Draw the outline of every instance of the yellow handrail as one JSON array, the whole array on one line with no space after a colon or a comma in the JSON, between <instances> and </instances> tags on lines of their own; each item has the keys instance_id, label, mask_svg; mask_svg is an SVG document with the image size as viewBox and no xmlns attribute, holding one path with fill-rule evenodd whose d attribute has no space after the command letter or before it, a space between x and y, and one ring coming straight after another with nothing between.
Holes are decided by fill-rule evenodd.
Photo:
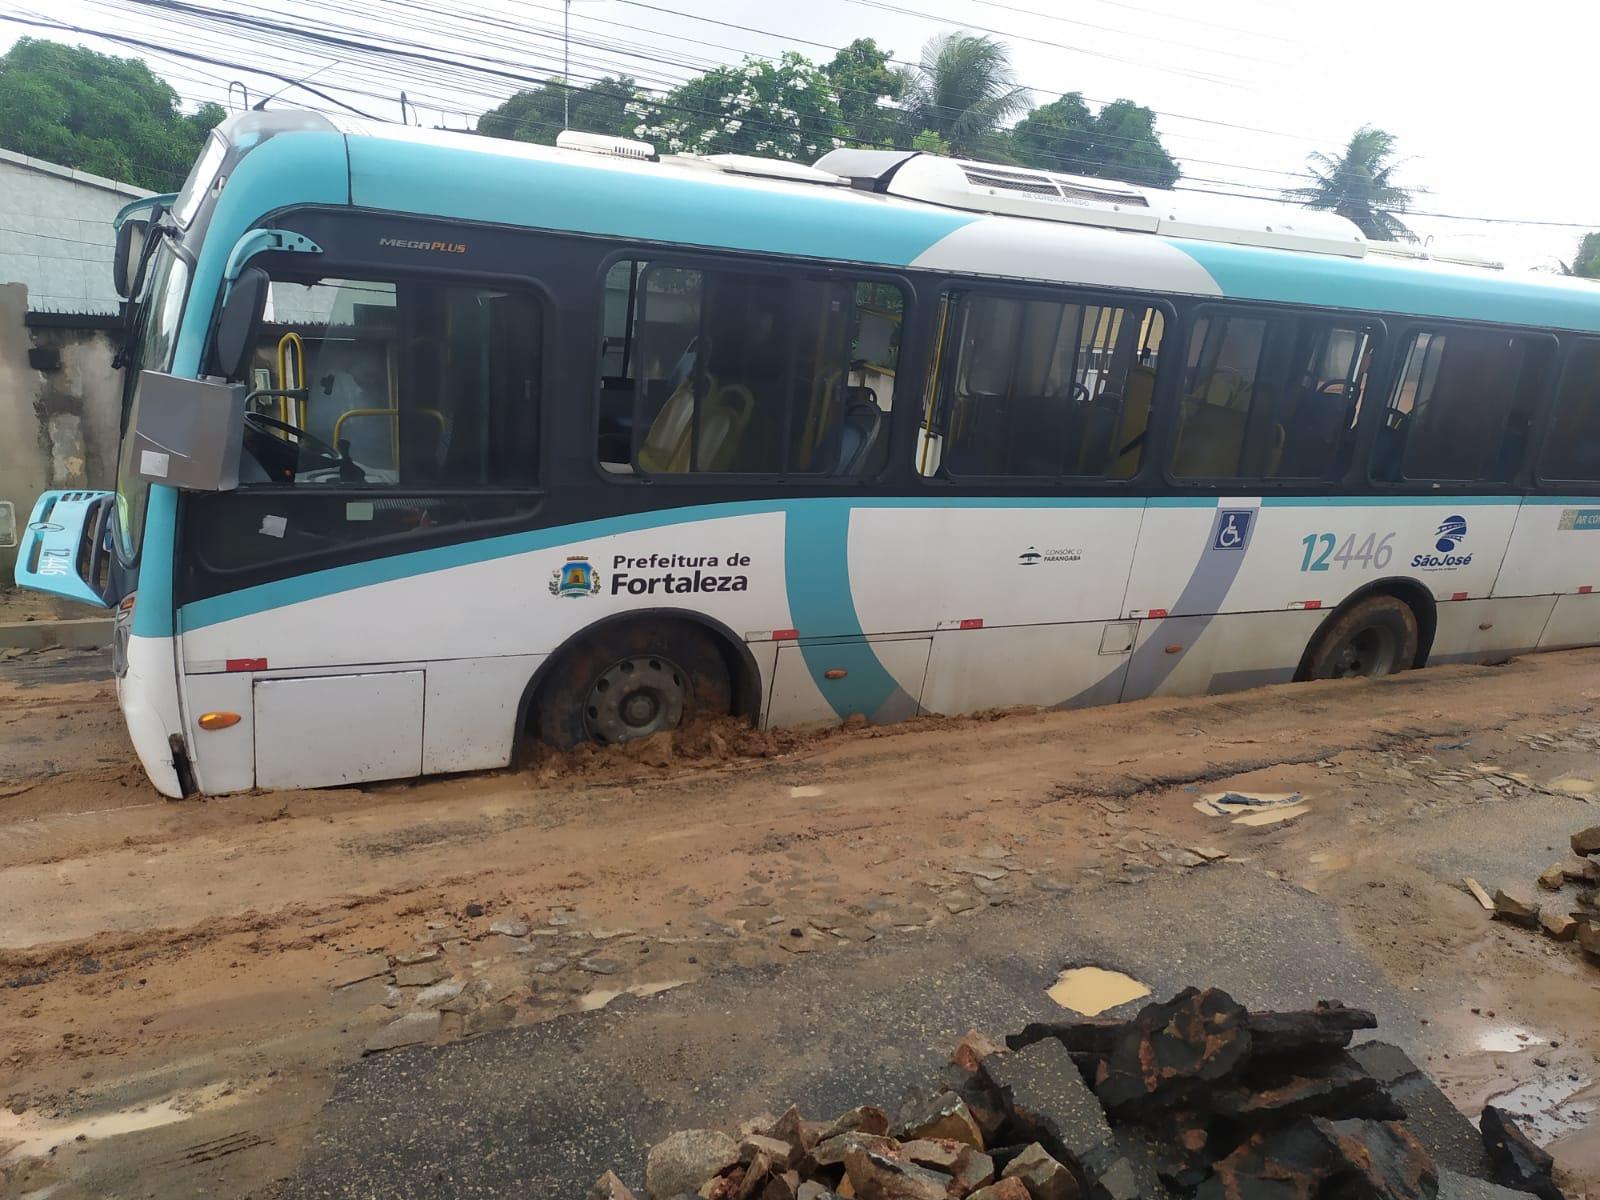
<instances>
[{"instance_id":1,"label":"yellow handrail","mask_svg":"<svg viewBox=\"0 0 1600 1200\"><path fill-rule=\"evenodd\" d=\"M305 353L303 341L297 333L290 331L282 336L277 345L278 390L285 392L304 389ZM283 396L279 398L280 419L299 428L305 428L308 417L305 401Z\"/></svg>"},{"instance_id":2,"label":"yellow handrail","mask_svg":"<svg viewBox=\"0 0 1600 1200\"><path fill-rule=\"evenodd\" d=\"M346 420L356 417L386 416L392 419L393 460L392 465L397 472L400 466L399 457L399 427L398 418L400 410L397 406L388 408L358 408L345 411L335 421L332 432L332 443L337 449L342 428ZM447 432L447 424L444 414L436 408L420 408L416 410L418 415L431 417L438 423L441 435Z\"/></svg>"}]
</instances>

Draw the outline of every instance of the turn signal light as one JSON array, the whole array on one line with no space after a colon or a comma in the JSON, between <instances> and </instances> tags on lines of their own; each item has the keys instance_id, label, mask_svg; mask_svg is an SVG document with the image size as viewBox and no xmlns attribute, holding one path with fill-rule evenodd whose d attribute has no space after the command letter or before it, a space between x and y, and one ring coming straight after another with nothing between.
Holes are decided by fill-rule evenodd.
<instances>
[{"instance_id":1,"label":"turn signal light","mask_svg":"<svg viewBox=\"0 0 1600 1200\"><path fill-rule=\"evenodd\" d=\"M239 713L221 711L223 712L208 712L201 715L198 719L198 724L201 729L210 731L228 728L238 723L242 719Z\"/></svg>"}]
</instances>

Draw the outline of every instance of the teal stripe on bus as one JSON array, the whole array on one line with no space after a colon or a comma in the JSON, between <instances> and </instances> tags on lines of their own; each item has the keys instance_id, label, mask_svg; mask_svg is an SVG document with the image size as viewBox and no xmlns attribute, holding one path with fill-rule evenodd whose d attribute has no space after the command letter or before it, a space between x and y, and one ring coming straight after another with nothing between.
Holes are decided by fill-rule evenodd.
<instances>
[{"instance_id":1,"label":"teal stripe on bus","mask_svg":"<svg viewBox=\"0 0 1600 1200\"><path fill-rule=\"evenodd\" d=\"M359 588L511 556L566 546L591 539L730 517L821 509L848 511L859 508L1051 508L1074 509L1143 507L1143 498L1111 497L835 498L825 497L790 500L741 501L673 508L590 521L427 549L308 573L189 603L181 609L181 628L190 631L266 611ZM859 630L829 629L829 634L850 634ZM844 545L835 548L843 566Z\"/></svg>"},{"instance_id":2,"label":"teal stripe on bus","mask_svg":"<svg viewBox=\"0 0 1600 1200\"><path fill-rule=\"evenodd\" d=\"M349 143L352 202L359 207L654 242L906 266L941 238L981 218L974 214L888 204L842 188L775 186L763 192L730 187L719 177L668 167L626 172L585 163L506 156L468 148L353 136Z\"/></svg>"},{"instance_id":3,"label":"teal stripe on bus","mask_svg":"<svg viewBox=\"0 0 1600 1200\"><path fill-rule=\"evenodd\" d=\"M1430 264L1414 265L1383 260L1375 256L1355 259L1333 255L1297 253L1246 246L1170 238L1163 239L1195 260L1214 278L1226 297L1382 313L1386 312L1582 331L1600 331L1600 288L1564 285L1556 279L1485 269L1455 270Z\"/></svg>"},{"instance_id":4,"label":"teal stripe on bus","mask_svg":"<svg viewBox=\"0 0 1600 1200\"><path fill-rule=\"evenodd\" d=\"M1468 507L1502 505L1519 505L1524 501L1521 496L1511 495L1383 494L1362 496L1269 496L1262 499L1262 507L1310 508L1333 507Z\"/></svg>"}]
</instances>

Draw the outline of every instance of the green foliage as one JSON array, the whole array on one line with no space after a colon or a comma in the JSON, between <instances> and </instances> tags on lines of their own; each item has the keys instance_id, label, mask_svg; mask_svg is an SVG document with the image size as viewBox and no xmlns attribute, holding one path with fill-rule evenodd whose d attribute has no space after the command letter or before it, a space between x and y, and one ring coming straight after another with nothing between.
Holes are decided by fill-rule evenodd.
<instances>
[{"instance_id":1,"label":"green foliage","mask_svg":"<svg viewBox=\"0 0 1600 1200\"><path fill-rule=\"evenodd\" d=\"M913 137L910 148L919 152L943 156L949 156L951 152L949 143L933 130L923 130Z\"/></svg>"},{"instance_id":2,"label":"green foliage","mask_svg":"<svg viewBox=\"0 0 1600 1200\"><path fill-rule=\"evenodd\" d=\"M1093 113L1079 93L1071 93L1031 111L1012 131L1011 154L1019 163L1066 173L1126 181L1159 188L1170 188L1180 178L1180 168L1163 146L1155 129L1155 113L1128 100L1119 100Z\"/></svg>"},{"instance_id":3,"label":"green foliage","mask_svg":"<svg viewBox=\"0 0 1600 1200\"><path fill-rule=\"evenodd\" d=\"M1570 269L1570 274L1593 279L1600 279L1600 232L1589 232L1581 237L1576 255Z\"/></svg>"},{"instance_id":4,"label":"green foliage","mask_svg":"<svg viewBox=\"0 0 1600 1200\"><path fill-rule=\"evenodd\" d=\"M933 36L924 47L918 69L909 79L904 102L913 128L933 132L949 146L950 152L958 156L1006 160L1009 152L1003 123L1028 109L1027 90L1017 84L1005 44L985 36L955 31Z\"/></svg>"},{"instance_id":5,"label":"green foliage","mask_svg":"<svg viewBox=\"0 0 1600 1200\"><path fill-rule=\"evenodd\" d=\"M193 115L181 112L177 93L139 60L120 58L46 40L24 37L0 58L0 146L23 154L158 191L176 191L189 171L208 131L226 115L218 104L205 104Z\"/></svg>"},{"instance_id":6,"label":"green foliage","mask_svg":"<svg viewBox=\"0 0 1600 1200\"><path fill-rule=\"evenodd\" d=\"M822 70L833 92L845 130L851 141L873 148L905 147L908 143L905 115L899 106L912 82L906 70L890 66L890 54L869 38L858 38L840 50Z\"/></svg>"},{"instance_id":7,"label":"green foliage","mask_svg":"<svg viewBox=\"0 0 1600 1200\"><path fill-rule=\"evenodd\" d=\"M563 127L563 85L559 79L551 79L535 89L520 91L480 117L475 128L479 134L553 146ZM640 100L641 94L634 80L628 76L604 77L588 87L572 87L570 95L570 128L584 132L631 138L638 120L628 108Z\"/></svg>"},{"instance_id":8,"label":"green foliage","mask_svg":"<svg viewBox=\"0 0 1600 1200\"><path fill-rule=\"evenodd\" d=\"M777 62L747 58L741 66L716 68L675 87L660 103L640 106L642 119L633 134L655 143L659 151L674 153L739 153L809 162L839 145L841 113L824 73L798 53L787 51Z\"/></svg>"},{"instance_id":9,"label":"green foliage","mask_svg":"<svg viewBox=\"0 0 1600 1200\"><path fill-rule=\"evenodd\" d=\"M1395 214L1409 206L1415 192L1392 182L1394 173L1402 163L1394 161L1395 136L1372 126L1363 126L1355 132L1343 153L1335 157L1317 151L1308 158L1308 167L1316 183L1287 191L1284 196L1312 208L1334 211L1355 223L1369 239L1381 241L1415 240L1414 236Z\"/></svg>"}]
</instances>

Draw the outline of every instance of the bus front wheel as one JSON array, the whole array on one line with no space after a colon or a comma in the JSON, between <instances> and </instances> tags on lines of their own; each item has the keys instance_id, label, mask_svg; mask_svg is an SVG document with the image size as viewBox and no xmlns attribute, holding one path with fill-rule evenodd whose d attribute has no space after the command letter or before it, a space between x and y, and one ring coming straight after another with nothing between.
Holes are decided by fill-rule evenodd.
<instances>
[{"instance_id":1,"label":"bus front wheel","mask_svg":"<svg viewBox=\"0 0 1600 1200\"><path fill-rule=\"evenodd\" d=\"M565 652L540 690L536 716L540 738L556 748L569 749L583 742L616 744L675 730L696 717L728 715L732 707L732 688L727 664L710 634L695 626L676 622L651 622L604 630Z\"/></svg>"},{"instance_id":2,"label":"bus front wheel","mask_svg":"<svg viewBox=\"0 0 1600 1200\"><path fill-rule=\"evenodd\" d=\"M1319 634L1308 655L1304 679L1326 679L1385 676L1411 667L1415 661L1419 642L1418 622L1411 606L1393 595L1375 595L1357 603Z\"/></svg>"}]
</instances>

